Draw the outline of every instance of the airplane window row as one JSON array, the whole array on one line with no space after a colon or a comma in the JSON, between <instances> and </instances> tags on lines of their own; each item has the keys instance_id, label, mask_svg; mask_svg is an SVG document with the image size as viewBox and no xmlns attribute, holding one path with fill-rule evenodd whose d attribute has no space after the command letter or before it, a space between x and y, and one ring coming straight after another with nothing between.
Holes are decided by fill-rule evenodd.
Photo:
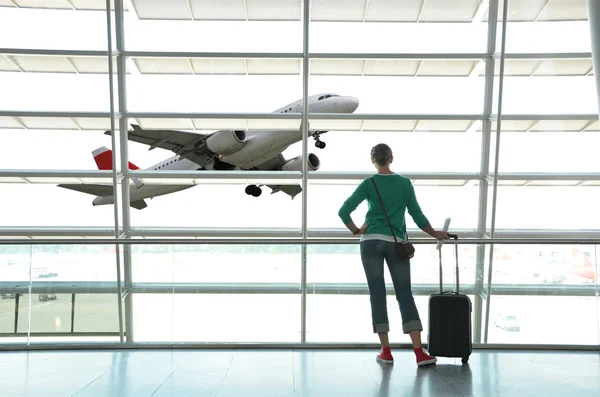
<instances>
[{"instance_id":1,"label":"airplane window row","mask_svg":"<svg viewBox=\"0 0 600 397\"><path fill-rule=\"evenodd\" d=\"M172 163L177 161L177 159L176 159L174 160L173 160L170 162L162 165L158 167L154 168L154 170L157 170L162 168L166 166L167 165L172 164Z\"/></svg>"}]
</instances>

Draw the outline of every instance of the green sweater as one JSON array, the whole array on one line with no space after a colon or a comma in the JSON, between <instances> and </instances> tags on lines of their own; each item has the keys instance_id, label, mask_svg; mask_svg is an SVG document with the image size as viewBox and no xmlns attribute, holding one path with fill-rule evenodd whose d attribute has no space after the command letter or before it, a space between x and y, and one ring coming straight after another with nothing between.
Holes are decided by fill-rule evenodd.
<instances>
[{"instance_id":1,"label":"green sweater","mask_svg":"<svg viewBox=\"0 0 600 397\"><path fill-rule=\"evenodd\" d=\"M417 201L413 185L409 178L396 174L384 175L375 173L374 178L396 235L398 239L406 240L406 227L405 212L408 211L418 227L422 228L429 225L429 221L423 213ZM343 204L339 210L338 215L346 225L352 222L351 214L364 199L368 200L368 210L364 224L371 223L364 234L380 234L390 236L392 235L384 213L371 180L368 178L363 180L352 194Z\"/></svg>"}]
</instances>

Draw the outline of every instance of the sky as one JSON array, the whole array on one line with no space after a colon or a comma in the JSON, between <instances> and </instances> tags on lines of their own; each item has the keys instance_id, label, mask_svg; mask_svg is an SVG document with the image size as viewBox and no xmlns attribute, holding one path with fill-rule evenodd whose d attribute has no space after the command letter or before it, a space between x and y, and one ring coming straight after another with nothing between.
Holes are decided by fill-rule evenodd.
<instances>
[{"instance_id":1,"label":"sky","mask_svg":"<svg viewBox=\"0 0 600 397\"><path fill-rule=\"evenodd\" d=\"M270 112L302 97L302 76L140 76L133 74L127 77L127 107L134 112ZM389 143L395 151L395 172L479 172L481 151L481 132L426 131L413 132L332 131L322 138L329 145L322 151L309 142L309 150L321 158L321 171L373 172L367 149L379 142ZM244 194L244 185L202 185L171 195L148 200L149 207L141 211L131 209L133 227L269 227L298 228L301 224L301 195L292 200L282 193L271 196L268 188L258 200ZM333 92L357 97L361 102L356 113L429 114L475 114L483 111L484 78L310 76L309 93ZM128 50L183 51L245 51L302 52L301 22L221 22L141 21L127 14L125 37ZM314 23L311 28L310 49L314 52L485 52L488 24L398 24ZM498 228L597 229L600 213L591 210L600 198L600 187L500 187L497 223ZM106 50L106 18L103 12L61 11L2 8L0 15L0 48L22 48ZM106 75L19 73L0 73L0 110L103 111L109 110L108 79ZM509 132L502 134L500 172L594 172L597 167L597 151L600 135L596 130L581 133L561 132L560 121L553 131ZM4 226L110 226L114 220L112 206L91 207L92 196L61 189L52 184L4 184L0 207L12 209L3 213ZM100 146L110 146L110 138L100 131L0 130L0 169L96 169L90 152ZM593 77L506 77L503 110L504 114L596 114L598 109ZM586 52L591 50L587 22L538 23L510 24L507 33L507 52ZM435 227L440 227L449 215L455 228L473 229L477 223L478 186L422 186L417 183L418 200ZM356 185L341 184L327 185L310 184L308 188L309 228L343 228L336 212ZM129 143L130 161L147 168L172 154L161 149L149 151L145 145ZM301 144L295 144L284 153L287 159L301 154ZM359 223L367 208L363 203L354 216Z\"/></svg>"}]
</instances>

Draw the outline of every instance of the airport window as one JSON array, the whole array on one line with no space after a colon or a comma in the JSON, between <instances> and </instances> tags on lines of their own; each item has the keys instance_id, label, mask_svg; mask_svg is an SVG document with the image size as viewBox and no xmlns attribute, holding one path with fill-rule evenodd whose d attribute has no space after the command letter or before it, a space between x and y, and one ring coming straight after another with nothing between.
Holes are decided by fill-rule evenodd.
<instances>
[{"instance_id":1,"label":"airport window","mask_svg":"<svg viewBox=\"0 0 600 397\"><path fill-rule=\"evenodd\" d=\"M110 10L111 20L123 20L123 30L112 24L114 86L109 83L107 19L104 1L50 2L60 8L48 9L42 0L0 3L0 151L1 189L2 239L20 238L21 244L0 245L0 336L16 331L33 333L17 344L43 340L40 333L72 341L71 329L89 334L90 341L102 341L134 324L133 342L202 342L222 340L252 342L370 342L366 284L361 268L359 245L339 219L338 209L366 177L375 173L369 150L378 143L388 143L394 151L393 170L410 178L421 209L436 229L450 216L452 229L467 243L459 244L460 281L473 301L474 339L477 343L534 344L541 329L549 330L538 341L546 345L600 342L597 286L600 282L598 247L588 240L600 233L600 179L597 174L600 139L597 75L594 71L590 23L584 1L509 1L506 40L503 44L501 13L490 14L497 1L460 1L453 8L432 0L394 14L382 1L366 2L364 8L330 0L310 1L309 33L305 36L302 2L218 2L192 2L193 7L179 7L168 2L126 0L124 10ZM427 310L427 296L438 287L435 244L420 244L413 262L416 300L423 316ZM308 138L309 173L302 176L302 115L305 88L310 98L309 126L320 135ZM113 172L103 162L104 147L140 168L128 173L117 168L118 188L113 188ZM186 178L168 178L157 172L185 158ZM117 302L117 259L132 298ZM85 245L86 238L132 239L132 245ZM428 239L408 214L405 221L410 237ZM533 244L489 244L490 239L533 239ZM356 224L363 222L369 206L363 201L352 215ZM75 239L79 244L39 244L38 238ZM255 307L266 307L280 320L274 327ZM326 240L302 250L301 236ZM200 328L195 329L188 312L200 307ZM230 328L225 335L203 325L221 322ZM333 331L336 322L351 330L342 336ZM290 239L285 245L265 244L265 239ZM452 249L444 244L444 261L452 263ZM578 324L575 340L565 324ZM303 257L306 261L308 285L303 285ZM118 305L123 309L123 328L119 330ZM160 244L141 244L143 238L156 238ZM28 156L19 155L15 147L27 147ZM254 150L256 143L266 142L261 153ZM32 295L22 289L31 279ZM384 40L380 37L403 37L411 40ZM262 132L276 132L260 141ZM562 242L549 244L546 238L556 238ZM310 51L304 58L305 37ZM217 162L211 153L224 153Z\"/></svg>"}]
</instances>

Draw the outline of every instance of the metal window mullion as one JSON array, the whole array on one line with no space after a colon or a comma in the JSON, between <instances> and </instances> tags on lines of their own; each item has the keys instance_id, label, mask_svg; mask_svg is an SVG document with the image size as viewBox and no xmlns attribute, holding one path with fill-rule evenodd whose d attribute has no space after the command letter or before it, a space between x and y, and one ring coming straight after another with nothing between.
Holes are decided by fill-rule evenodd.
<instances>
[{"instance_id":1,"label":"metal window mullion","mask_svg":"<svg viewBox=\"0 0 600 397\"><path fill-rule=\"evenodd\" d=\"M493 105L493 93L495 73L495 61L493 55L495 51L497 28L498 0L492 0L489 2L488 35L486 67L484 97L484 118L482 129L480 177L478 225L477 228L478 237L483 237L486 231L488 191L489 187L487 179L485 177L489 172L489 165L491 145L491 129L492 121L490 117ZM476 255L475 282L476 293L474 295L474 342L478 344L481 340L482 313L483 301L481 294L485 271L485 245L478 245Z\"/></svg>"},{"instance_id":2,"label":"metal window mullion","mask_svg":"<svg viewBox=\"0 0 600 397\"><path fill-rule=\"evenodd\" d=\"M497 200L498 178L501 128L504 72L505 60L506 38L508 11L508 0L504 0L502 24L502 35L500 57L499 82L498 89L498 108L497 115L495 157L493 187L490 233L490 238L495 238ZM486 309L485 322L484 343L487 343L489 327L489 318L491 286L493 270L494 245L493 242L490 246L489 259L488 280L486 298Z\"/></svg>"},{"instance_id":3,"label":"metal window mullion","mask_svg":"<svg viewBox=\"0 0 600 397\"><path fill-rule=\"evenodd\" d=\"M120 119L119 126L119 139L120 165L122 178L121 181L121 192L120 197L115 197L115 204L120 198L120 202L122 209L122 232L119 238L128 239L131 228L130 217L130 208L129 203L130 199L129 182L130 180L128 162L128 129L126 85L126 62L124 34L124 21L123 0L114 0L115 8L116 33L117 37L116 43L119 54L117 60L118 92L119 94L119 111L123 115ZM131 252L130 245L123 245L123 253L125 297L120 300L121 305L125 300L125 335L126 343L132 343L133 329L132 297L129 291L132 285L131 258ZM118 289L121 290L121 284Z\"/></svg>"},{"instance_id":4,"label":"metal window mullion","mask_svg":"<svg viewBox=\"0 0 600 397\"><path fill-rule=\"evenodd\" d=\"M303 239L307 238L308 227L307 223L308 203L308 165L307 161L308 157L309 112L308 101L309 66L310 66L309 47L310 5L310 1L305 0L303 4L303 51L302 55L303 61L303 79L302 83L303 93L303 109L301 126L302 132L302 192L301 235ZM307 246L302 244L301 249L301 343L306 343L307 279Z\"/></svg>"},{"instance_id":5,"label":"metal window mullion","mask_svg":"<svg viewBox=\"0 0 600 397\"><path fill-rule=\"evenodd\" d=\"M113 193L115 197L113 209L114 213L114 234L115 238L119 239L119 227L120 223L118 202L116 199L118 178L117 171L115 166L116 162L116 140L114 92L114 85L113 64L112 60L113 56L112 37L111 0L106 0L107 34L107 41L108 51L107 55L110 105L111 142L112 148L112 171ZM117 283L117 299L120 343L124 343L124 333L122 312L123 310L122 306L121 273L121 261L119 248L117 245L115 252Z\"/></svg>"}]
</instances>

